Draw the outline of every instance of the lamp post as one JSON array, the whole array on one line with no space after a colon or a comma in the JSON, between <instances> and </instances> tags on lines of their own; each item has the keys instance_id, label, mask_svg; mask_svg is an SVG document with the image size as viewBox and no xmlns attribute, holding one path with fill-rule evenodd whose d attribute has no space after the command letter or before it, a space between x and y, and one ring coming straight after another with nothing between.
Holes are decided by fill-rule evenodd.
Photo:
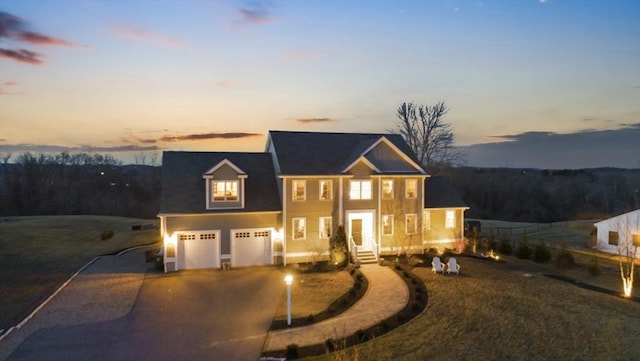
<instances>
[{"instance_id":1,"label":"lamp post","mask_svg":"<svg viewBox=\"0 0 640 361\"><path fill-rule=\"evenodd\" d=\"M293 276L291 274L287 274L285 277L285 282L287 286L287 326L291 326L291 285L293 280Z\"/></svg>"}]
</instances>

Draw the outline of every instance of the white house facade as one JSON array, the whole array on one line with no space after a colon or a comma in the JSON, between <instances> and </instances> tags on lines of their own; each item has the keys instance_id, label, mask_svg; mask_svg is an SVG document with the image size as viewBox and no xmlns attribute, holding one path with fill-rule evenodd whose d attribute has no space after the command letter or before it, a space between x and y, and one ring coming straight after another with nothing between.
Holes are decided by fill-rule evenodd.
<instances>
[{"instance_id":1,"label":"white house facade","mask_svg":"<svg viewBox=\"0 0 640 361\"><path fill-rule=\"evenodd\" d=\"M594 224L597 230L597 241L596 248L601 251L622 256L633 255L634 258L640 258L640 209L629 212L598 222Z\"/></svg>"}]
</instances>

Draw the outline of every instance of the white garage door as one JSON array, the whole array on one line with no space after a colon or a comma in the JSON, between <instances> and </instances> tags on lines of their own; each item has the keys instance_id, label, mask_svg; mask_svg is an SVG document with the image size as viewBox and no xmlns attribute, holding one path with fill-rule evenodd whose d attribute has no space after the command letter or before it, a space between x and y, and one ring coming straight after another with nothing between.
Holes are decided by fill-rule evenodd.
<instances>
[{"instance_id":1,"label":"white garage door","mask_svg":"<svg viewBox=\"0 0 640 361\"><path fill-rule=\"evenodd\" d=\"M232 266L242 266L267 265L272 263L271 254L271 232L267 229L246 229L242 230L232 230L232 240L231 244L232 262Z\"/></svg>"},{"instance_id":2,"label":"white garage door","mask_svg":"<svg viewBox=\"0 0 640 361\"><path fill-rule=\"evenodd\" d=\"M207 231L205 232L200 232L178 233L178 269L218 268L220 267L220 231Z\"/></svg>"}]
</instances>

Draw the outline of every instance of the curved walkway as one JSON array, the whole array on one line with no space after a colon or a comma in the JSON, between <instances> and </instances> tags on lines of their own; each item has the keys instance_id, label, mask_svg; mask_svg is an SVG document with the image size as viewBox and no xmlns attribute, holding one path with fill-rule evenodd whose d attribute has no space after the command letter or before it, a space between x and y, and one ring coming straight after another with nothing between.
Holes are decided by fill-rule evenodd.
<instances>
[{"instance_id":1,"label":"curved walkway","mask_svg":"<svg viewBox=\"0 0 640 361\"><path fill-rule=\"evenodd\" d=\"M283 350L290 344L296 344L300 347L322 344L329 338L337 339L351 335L358 330L363 330L375 325L401 311L408 304L409 291L406 284L396 272L387 267L376 265L363 265L360 269L369 282L368 289L364 297L348 310L335 317L307 326L272 331L268 333L263 352Z\"/></svg>"}]
</instances>

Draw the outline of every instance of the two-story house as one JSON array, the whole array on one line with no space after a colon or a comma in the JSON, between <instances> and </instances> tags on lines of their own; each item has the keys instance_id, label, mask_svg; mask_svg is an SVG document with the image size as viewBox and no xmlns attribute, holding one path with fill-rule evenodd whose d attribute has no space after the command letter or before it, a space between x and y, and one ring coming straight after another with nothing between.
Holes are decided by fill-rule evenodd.
<instances>
[{"instance_id":1,"label":"two-story house","mask_svg":"<svg viewBox=\"0 0 640 361\"><path fill-rule=\"evenodd\" d=\"M463 235L464 212L467 208L450 184L443 178L430 179L400 135L389 134L335 133L270 131L264 153L191 152L164 152L160 217L161 231L164 242L165 271L194 268L281 264L319 260L328 258L329 240L339 224L345 227L351 253L380 255L404 252L418 252L428 248L449 246Z\"/></svg>"}]
</instances>

